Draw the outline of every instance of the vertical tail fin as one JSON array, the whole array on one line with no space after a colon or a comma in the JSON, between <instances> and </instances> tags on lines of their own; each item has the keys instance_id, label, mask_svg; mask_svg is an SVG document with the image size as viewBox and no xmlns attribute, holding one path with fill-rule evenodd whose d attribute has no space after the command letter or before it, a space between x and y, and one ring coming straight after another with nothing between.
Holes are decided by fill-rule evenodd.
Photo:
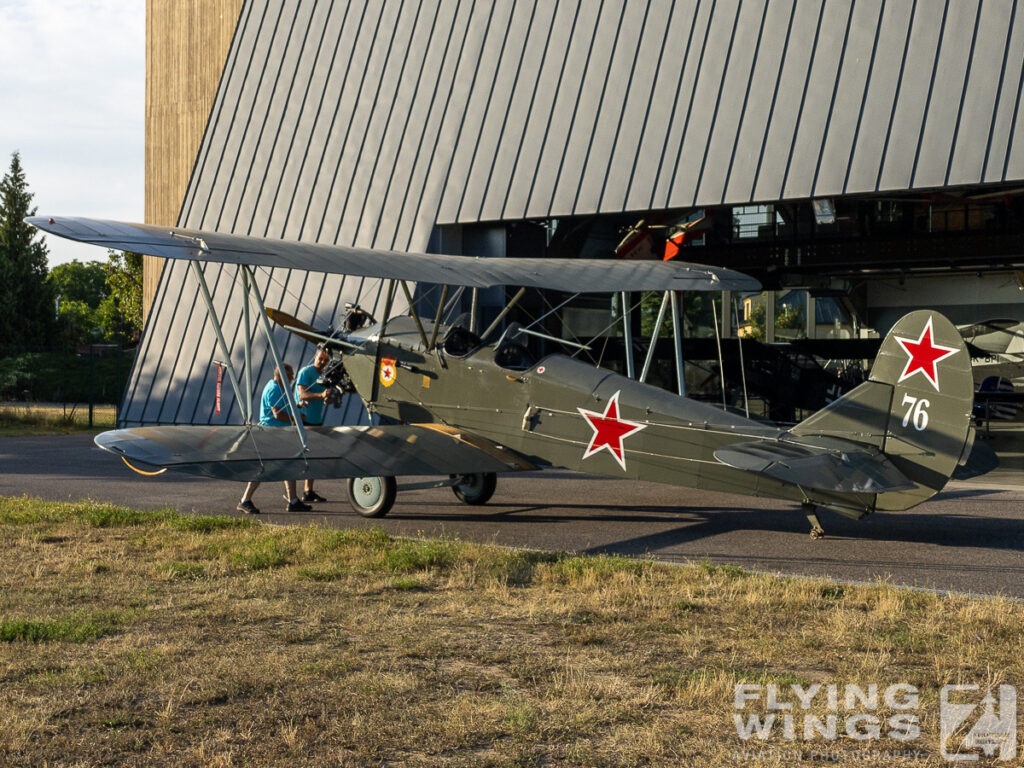
<instances>
[{"instance_id":1,"label":"vertical tail fin","mask_svg":"<svg viewBox=\"0 0 1024 768\"><path fill-rule=\"evenodd\" d=\"M907 509L929 498L943 488L957 466L970 450L974 438L970 421L973 402L973 383L970 358L959 332L946 318L937 312L922 310L910 313L897 322L884 339L870 374L868 381L795 427L792 432L798 435L828 435L841 437L876 446L914 485L914 489L881 493L876 496L875 509L887 510Z\"/></svg>"}]
</instances>

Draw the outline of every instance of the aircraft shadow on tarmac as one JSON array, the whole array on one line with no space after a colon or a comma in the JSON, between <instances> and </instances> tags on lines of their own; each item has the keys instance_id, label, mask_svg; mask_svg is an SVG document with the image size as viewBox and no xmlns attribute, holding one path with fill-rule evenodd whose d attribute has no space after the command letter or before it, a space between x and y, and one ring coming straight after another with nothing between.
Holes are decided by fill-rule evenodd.
<instances>
[{"instance_id":1,"label":"aircraft shadow on tarmac","mask_svg":"<svg viewBox=\"0 0 1024 768\"><path fill-rule=\"evenodd\" d=\"M513 525L553 525L573 523L620 524L675 526L670 530L660 530L617 542L595 550L634 554L655 553L717 535L757 531L780 534L793 533L807 538L809 528L804 516L795 508L754 509L739 507L678 507L654 505L546 504L517 505L493 502L485 507L458 513L447 511L432 512L435 503L410 500L397 506L388 516L388 520L403 521L470 523L501 522ZM908 512L879 512L857 522L826 511L822 512L828 540L891 541L954 547L1024 551L1024 527L1015 519L935 512L929 513L927 505ZM973 498L991 495L997 491L968 489L952 492L943 498ZM323 510L318 515L352 515L348 510L338 512ZM818 544L808 541L810 547Z\"/></svg>"}]
</instances>

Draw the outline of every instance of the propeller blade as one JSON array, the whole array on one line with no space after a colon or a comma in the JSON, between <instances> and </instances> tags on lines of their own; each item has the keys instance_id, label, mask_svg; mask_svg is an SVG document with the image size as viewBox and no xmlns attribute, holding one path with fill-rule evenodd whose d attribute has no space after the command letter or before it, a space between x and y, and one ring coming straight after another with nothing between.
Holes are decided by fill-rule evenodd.
<instances>
[{"instance_id":1,"label":"propeller blade","mask_svg":"<svg viewBox=\"0 0 1024 768\"><path fill-rule=\"evenodd\" d=\"M265 312L270 320L284 327L292 333L314 344L317 344L325 337L312 326L300 320L289 314L277 309L265 307Z\"/></svg>"}]
</instances>

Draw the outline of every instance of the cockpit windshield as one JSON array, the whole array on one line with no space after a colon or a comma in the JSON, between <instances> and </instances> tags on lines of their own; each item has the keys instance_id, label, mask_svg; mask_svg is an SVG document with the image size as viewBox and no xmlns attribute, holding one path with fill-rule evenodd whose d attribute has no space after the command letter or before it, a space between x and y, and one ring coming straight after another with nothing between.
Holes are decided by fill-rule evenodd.
<instances>
[{"instance_id":1,"label":"cockpit windshield","mask_svg":"<svg viewBox=\"0 0 1024 768\"><path fill-rule=\"evenodd\" d=\"M511 323L507 328L495 348L495 363L503 368L514 370L525 370L531 368L536 361L529 351L525 343L527 335L522 332L522 326L518 323Z\"/></svg>"},{"instance_id":2,"label":"cockpit windshield","mask_svg":"<svg viewBox=\"0 0 1024 768\"><path fill-rule=\"evenodd\" d=\"M469 313L463 313L453 322L442 343L442 348L446 355L458 358L467 357L481 346L483 340L469 329Z\"/></svg>"}]
</instances>

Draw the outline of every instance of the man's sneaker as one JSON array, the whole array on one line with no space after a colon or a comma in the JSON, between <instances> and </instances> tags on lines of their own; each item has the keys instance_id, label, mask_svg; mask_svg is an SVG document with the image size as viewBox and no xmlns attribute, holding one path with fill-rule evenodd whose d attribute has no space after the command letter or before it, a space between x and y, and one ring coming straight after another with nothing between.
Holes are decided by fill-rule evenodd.
<instances>
[{"instance_id":1,"label":"man's sneaker","mask_svg":"<svg viewBox=\"0 0 1024 768\"><path fill-rule=\"evenodd\" d=\"M254 504L250 501L242 501L237 505L236 509L247 514L259 514L260 510L254 506Z\"/></svg>"},{"instance_id":2,"label":"man's sneaker","mask_svg":"<svg viewBox=\"0 0 1024 768\"><path fill-rule=\"evenodd\" d=\"M289 502L287 511L292 513L299 512L307 512L312 510L312 507L300 500L298 500Z\"/></svg>"},{"instance_id":3,"label":"man's sneaker","mask_svg":"<svg viewBox=\"0 0 1024 768\"><path fill-rule=\"evenodd\" d=\"M327 500L316 492L314 491L306 491L300 500L305 503L313 503L326 502Z\"/></svg>"}]
</instances>

